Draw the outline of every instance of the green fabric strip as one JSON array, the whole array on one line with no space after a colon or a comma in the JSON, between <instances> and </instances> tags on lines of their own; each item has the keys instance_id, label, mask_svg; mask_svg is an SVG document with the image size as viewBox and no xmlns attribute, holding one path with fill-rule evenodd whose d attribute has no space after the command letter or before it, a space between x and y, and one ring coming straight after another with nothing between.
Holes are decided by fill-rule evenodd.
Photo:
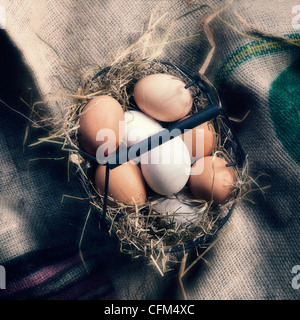
<instances>
[{"instance_id":1,"label":"green fabric strip","mask_svg":"<svg viewBox=\"0 0 300 320\"><path fill-rule=\"evenodd\" d=\"M300 165L300 110L300 59L298 59L278 76L271 85L269 96L269 105L271 118L278 138L291 157Z\"/></svg>"},{"instance_id":2,"label":"green fabric strip","mask_svg":"<svg viewBox=\"0 0 300 320\"><path fill-rule=\"evenodd\" d=\"M287 43L268 38L264 38L261 40L256 40L248 43L242 46L238 49L230 56L226 60L222 66L219 70L216 76L215 83L217 85L231 74L233 70L243 63L248 61L255 57L261 56L278 52L289 49L294 47ZM289 34L284 36L291 42L300 45L300 34Z\"/></svg>"}]
</instances>

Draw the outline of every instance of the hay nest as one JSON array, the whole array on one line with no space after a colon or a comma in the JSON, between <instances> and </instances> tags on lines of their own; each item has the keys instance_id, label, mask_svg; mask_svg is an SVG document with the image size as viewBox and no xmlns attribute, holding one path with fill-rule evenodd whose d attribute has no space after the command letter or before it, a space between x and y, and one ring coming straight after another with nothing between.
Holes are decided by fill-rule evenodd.
<instances>
[{"instance_id":1,"label":"hay nest","mask_svg":"<svg viewBox=\"0 0 300 320\"><path fill-rule=\"evenodd\" d=\"M237 178L231 198L225 203L217 206L208 201L193 199L187 188L170 198L165 197L154 193L150 195L147 202L141 205L129 205L113 199L119 205L107 206L106 221L109 227L109 233L119 238L121 251L128 253L135 257L144 256L149 257L162 274L167 271L170 265L180 261L183 254L191 248L198 246L205 247L208 239L218 231L223 218L227 215L235 201L239 199L248 186L246 166L242 169L233 167ZM133 87L139 79L149 74L158 73L164 73L171 74L180 78L186 83L190 82L186 75L177 69L155 60L135 59L130 59L120 64L116 64L107 69L95 70L92 76L82 80L80 87L74 97L75 102L69 109L64 120L60 125L59 132L64 140L65 148L70 154L70 159L76 169L77 173L90 197L91 204L102 213L104 202L103 194L99 193L94 182L94 173L98 164L85 158L76 151L79 146L76 134L79 124L79 120L83 109L92 98L99 95L110 95L119 101L124 111L137 109L133 96ZM229 162L235 157L227 147L228 139L230 139L230 132L225 135L224 128L220 123L220 118L215 118L214 125L217 137L217 143L212 155L224 158ZM194 100L190 114L194 114L206 107L208 103L204 95L199 88L194 85L191 89ZM163 213L155 206L165 200L177 201L178 209ZM188 208L186 212L182 212L181 207Z\"/></svg>"},{"instance_id":2,"label":"hay nest","mask_svg":"<svg viewBox=\"0 0 300 320\"><path fill-rule=\"evenodd\" d=\"M105 220L109 230L109 234L118 238L120 243L120 250L135 257L145 256L152 262L162 275L175 263L180 263L185 253L191 249L207 248L212 238L219 230L224 218L226 218L236 202L248 193L253 180L248 173L247 160L243 168L233 167L237 179L230 199L221 205L216 205L212 202L192 198L187 188L170 198L165 197L154 193L149 195L147 202L141 205L129 205L116 201L117 205L107 207ZM145 57L130 53L137 52L136 47L143 49L141 42L152 32L153 28L149 28L137 43L130 47L127 52L113 62L109 67L103 66L90 69L85 76L81 76L77 91L72 94L73 103L65 107L64 114L61 119L53 121L46 119L51 128L48 137L42 139L37 143L46 142L58 143L62 145L62 149L68 153L69 161L75 167L75 173L79 178L88 195L91 205L102 213L104 197L98 192L94 182L94 173L98 164L88 159L79 152L78 138L76 134L79 127L79 120L83 110L87 103L96 96L109 95L116 99L121 105L124 111L137 109L133 96L133 89L136 82L144 76L155 73L165 73L173 75L181 79L186 83L191 82L186 74L176 67L171 67L157 60L158 54L152 54ZM213 123L217 137L217 143L212 155L223 158L230 163L234 157L232 149L228 148L228 144L233 137L229 128L224 126L220 116L214 119ZM194 114L202 110L209 104L202 91L196 86L190 86L194 100L190 114ZM166 200L177 201L179 209L189 207L187 211L177 210L163 213L157 209L157 204ZM161 46L158 46L158 52L162 50ZM192 214L193 219L189 219Z\"/></svg>"}]
</instances>

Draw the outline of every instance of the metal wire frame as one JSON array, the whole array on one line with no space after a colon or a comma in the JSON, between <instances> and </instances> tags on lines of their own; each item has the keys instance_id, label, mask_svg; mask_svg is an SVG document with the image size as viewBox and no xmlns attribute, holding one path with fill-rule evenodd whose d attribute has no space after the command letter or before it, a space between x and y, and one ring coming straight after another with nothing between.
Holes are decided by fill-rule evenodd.
<instances>
[{"instance_id":1,"label":"metal wire frame","mask_svg":"<svg viewBox=\"0 0 300 320\"><path fill-rule=\"evenodd\" d=\"M184 87L187 89L195 85L205 95L209 103L207 107L191 116L164 129L158 133L147 138L137 143L133 146L117 151L106 158L105 162L99 165L106 165L105 186L103 201L103 208L99 212L101 220L104 225L108 225L112 222L106 217L109 188L109 175L110 171L124 163L124 158L128 161L133 160L133 154L136 157L176 137L183 133L217 117L229 142L234 158L227 166L233 166L242 167L244 163L246 156L226 111L222 106L220 101L212 84L198 74L196 75L191 74L189 71L170 62L162 61L158 61L164 65L179 70L191 81ZM204 235L199 238L184 245L165 250L165 252L172 253L188 251L199 245L209 242L214 235ZM235 206L234 201L225 217L220 220L217 230L218 231L224 226L230 217ZM99 163L96 158L80 149L76 149L83 157L96 163ZM80 179L88 195L92 197L92 193L89 189L83 176L81 175ZM109 71L111 67L107 67L96 74L92 79L95 79ZM139 154L130 152L131 148L135 148L135 150L144 150Z\"/></svg>"}]
</instances>

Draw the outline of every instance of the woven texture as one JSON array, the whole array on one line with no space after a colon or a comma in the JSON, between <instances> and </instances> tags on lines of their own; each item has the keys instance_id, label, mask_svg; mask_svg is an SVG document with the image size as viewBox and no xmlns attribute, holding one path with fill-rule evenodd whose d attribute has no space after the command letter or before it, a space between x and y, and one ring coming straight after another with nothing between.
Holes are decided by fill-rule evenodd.
<instances>
[{"instance_id":1,"label":"woven texture","mask_svg":"<svg viewBox=\"0 0 300 320\"><path fill-rule=\"evenodd\" d=\"M7 290L0 290L0 298L8 299L182 299L181 291L171 272L163 277L143 259L133 260L128 256L120 253L117 241L107 238L100 228L97 215L92 211L87 224L83 245L84 265L79 258L78 245L89 208L89 201L74 199L87 197L82 187L74 176L68 177L66 156L54 144L31 148L27 146L46 134L41 130L30 130L25 145L23 144L28 120L18 113L29 116L30 110L19 99L26 96L27 101L47 100L48 111L55 115L63 111L64 103L69 102L65 94L77 91L77 79L71 69L86 70L91 66L107 64L140 37L149 20L150 14L157 18L168 12L161 25L166 28L173 19L200 6L200 1L111 0L107 1L41 1L25 0L21 2L2 0L0 4L6 10L5 29L0 31L1 61L0 97L7 105L1 103L0 158L0 265L5 266L7 273ZM250 110L248 117L241 123L234 124L248 157L250 169L256 174L265 173L259 180L261 186L272 185L269 189L251 194L251 201L244 201L238 204L228 225L221 233L221 239L205 257L208 264L200 262L185 282L186 292L189 299L299 299L300 291L292 287L292 268L300 263L299 240L299 192L300 188L299 149L300 35L292 26L292 8L297 4L295 0L257 1L235 1L222 14L222 18L236 27L239 33L216 18L211 24L216 50L205 75L216 85L223 103L231 116L242 117ZM174 41L160 57L185 66L197 74L211 48L202 31L201 35L182 41ZM196 27L203 14L213 12L207 7L179 19L170 35L170 39L179 39L198 32ZM251 29L240 21L235 13L266 34L272 33L291 41L298 46L256 33L251 34L256 38L244 36ZM220 8L220 1L210 1L215 10Z\"/></svg>"}]
</instances>

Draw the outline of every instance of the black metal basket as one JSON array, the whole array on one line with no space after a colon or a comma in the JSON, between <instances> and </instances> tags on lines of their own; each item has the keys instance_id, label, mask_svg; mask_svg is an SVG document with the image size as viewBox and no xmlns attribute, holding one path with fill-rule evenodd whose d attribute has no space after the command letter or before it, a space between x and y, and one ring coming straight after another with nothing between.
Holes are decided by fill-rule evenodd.
<instances>
[{"instance_id":1,"label":"black metal basket","mask_svg":"<svg viewBox=\"0 0 300 320\"><path fill-rule=\"evenodd\" d=\"M106 166L105 187L103 205L103 209L99 213L102 225L111 226L112 221L106 217L109 188L109 172L124 163L124 159L131 160L130 155L134 153L129 150L134 147L137 150L148 150L146 152L176 137L176 134L171 136L169 132L176 132L180 134L196 127L205 122L213 120L217 118L227 139L227 143L226 147L231 150L229 153L233 155L231 160L226 166L243 167L245 159L245 154L226 111L222 106L216 91L212 84L203 77L198 74L194 75L184 68L177 66L169 62L161 61L158 62L167 67L181 72L189 81L185 88L195 87L202 92L208 101L208 105L202 110L179 122L173 124L156 134L149 137L139 142L132 146L118 150L113 154L107 157L105 163L99 164ZM204 235L193 241L192 240L184 245L180 245L165 249L165 253L170 253L187 252L195 247L211 241L214 235ZM217 232L223 227L230 217L235 205L235 200L228 210L227 214L218 220ZM88 185L84 176L79 173L79 177L86 192L92 199L93 195ZM98 164L97 159L89 154L80 149L75 149L83 157ZM93 79L97 78L104 75L109 71L111 67L107 67L96 74ZM144 152L140 154L135 153L135 157L140 155ZM118 161L122 158L122 162Z\"/></svg>"}]
</instances>

